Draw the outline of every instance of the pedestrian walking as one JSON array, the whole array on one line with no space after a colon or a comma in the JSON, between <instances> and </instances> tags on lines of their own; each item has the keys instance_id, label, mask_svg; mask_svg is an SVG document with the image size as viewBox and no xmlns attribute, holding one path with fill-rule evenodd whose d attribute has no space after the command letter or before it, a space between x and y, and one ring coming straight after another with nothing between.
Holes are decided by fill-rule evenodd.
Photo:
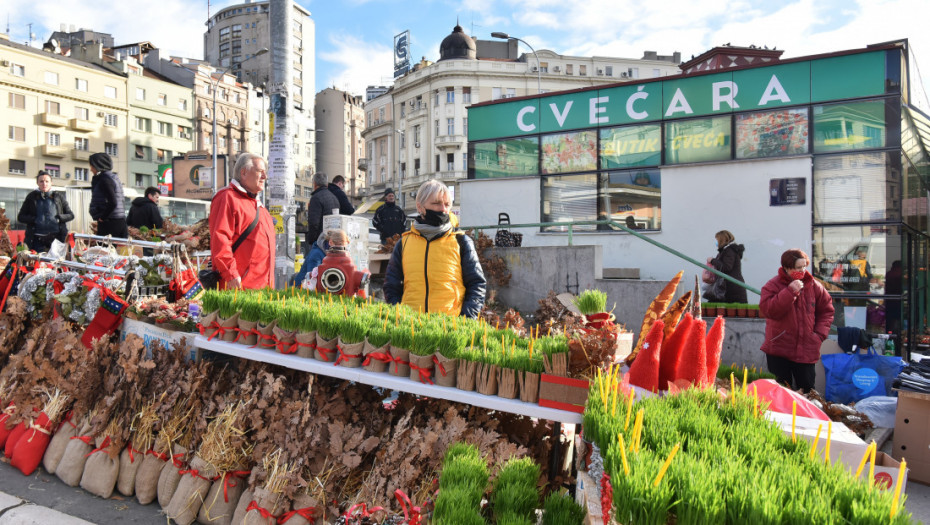
<instances>
[{"instance_id":1,"label":"pedestrian walking","mask_svg":"<svg viewBox=\"0 0 930 525\"><path fill-rule=\"evenodd\" d=\"M38 188L28 194L17 216L17 220L26 226L24 240L29 249L38 252L47 252L55 239L65 242L68 233L67 222L74 220L74 215L63 193L51 191L51 176L44 170L40 170L36 178Z\"/></svg>"}]
</instances>

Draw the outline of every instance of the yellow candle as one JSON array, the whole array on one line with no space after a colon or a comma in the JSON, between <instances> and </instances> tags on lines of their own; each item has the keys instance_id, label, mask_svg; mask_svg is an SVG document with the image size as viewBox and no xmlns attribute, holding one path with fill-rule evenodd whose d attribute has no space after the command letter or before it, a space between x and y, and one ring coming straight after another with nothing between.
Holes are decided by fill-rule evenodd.
<instances>
[{"instance_id":1,"label":"yellow candle","mask_svg":"<svg viewBox=\"0 0 930 525\"><path fill-rule=\"evenodd\" d=\"M626 408L626 415L624 427L624 432L628 428L628 424L631 416L634 393L632 387L629 392L628 400Z\"/></svg>"},{"instance_id":2,"label":"yellow candle","mask_svg":"<svg viewBox=\"0 0 930 525\"><path fill-rule=\"evenodd\" d=\"M509 321L510 320L506 321L505 326L505 330L509 330Z\"/></svg>"},{"instance_id":3,"label":"yellow candle","mask_svg":"<svg viewBox=\"0 0 930 525\"><path fill-rule=\"evenodd\" d=\"M876 454L877 445L874 439L871 444L871 449L869 471L869 485L870 487L874 486L874 470Z\"/></svg>"},{"instance_id":4,"label":"yellow candle","mask_svg":"<svg viewBox=\"0 0 930 525\"><path fill-rule=\"evenodd\" d=\"M496 323L496 327L495 327L498 331L499 329L499 318L497 322Z\"/></svg>"},{"instance_id":5,"label":"yellow candle","mask_svg":"<svg viewBox=\"0 0 930 525\"><path fill-rule=\"evenodd\" d=\"M680 443L676 443L668 457L663 464L653 484L654 488L658 486L665 474L673 459L677 453L680 447Z\"/></svg>"},{"instance_id":6,"label":"yellow candle","mask_svg":"<svg viewBox=\"0 0 930 525\"><path fill-rule=\"evenodd\" d=\"M470 347L474 347L474 341L476 333L477 332L472 332L471 342Z\"/></svg>"},{"instance_id":7,"label":"yellow candle","mask_svg":"<svg viewBox=\"0 0 930 525\"><path fill-rule=\"evenodd\" d=\"M793 400L792 411L792 441L796 443L796 434L795 430L796 426L796 422L797 402Z\"/></svg>"},{"instance_id":8,"label":"yellow candle","mask_svg":"<svg viewBox=\"0 0 930 525\"><path fill-rule=\"evenodd\" d=\"M747 394L747 390L748 386L747 387L748 370L745 366L743 372L742 391L742 392L744 396Z\"/></svg>"},{"instance_id":9,"label":"yellow candle","mask_svg":"<svg viewBox=\"0 0 930 525\"><path fill-rule=\"evenodd\" d=\"M624 440L622 434L618 434L622 463L625 475L628 476L629 474L629 468L626 455Z\"/></svg>"},{"instance_id":10,"label":"yellow candle","mask_svg":"<svg viewBox=\"0 0 930 525\"><path fill-rule=\"evenodd\" d=\"M552 328L551 324L548 328L547 335L551 335Z\"/></svg>"},{"instance_id":11,"label":"yellow candle","mask_svg":"<svg viewBox=\"0 0 930 525\"><path fill-rule=\"evenodd\" d=\"M902 458L897 479L890 512L890 518L893 519L896 514L904 477L906 470L906 460ZM621 451L622 449L622 440L621 442Z\"/></svg>"},{"instance_id":12,"label":"yellow candle","mask_svg":"<svg viewBox=\"0 0 930 525\"><path fill-rule=\"evenodd\" d=\"M640 447L641 440L641 436L643 425L644 410L642 408L638 410L636 418L634 425L633 434L633 440L632 449L634 452L638 452Z\"/></svg>"},{"instance_id":13,"label":"yellow candle","mask_svg":"<svg viewBox=\"0 0 930 525\"><path fill-rule=\"evenodd\" d=\"M732 372L730 375L731 390L730 391L730 398L731 406L734 402L734 398L736 390L735 389L735 380L734 375Z\"/></svg>"},{"instance_id":14,"label":"yellow candle","mask_svg":"<svg viewBox=\"0 0 930 525\"><path fill-rule=\"evenodd\" d=\"M618 392L614 392L614 389L612 385L611 389L612 399L612 405L611 414L616 416L617 412L618 402L620 396Z\"/></svg>"},{"instance_id":15,"label":"yellow candle","mask_svg":"<svg viewBox=\"0 0 930 525\"><path fill-rule=\"evenodd\" d=\"M855 477L858 478L861 474L864 467L869 458L871 451L872 445L870 444L865 451L863 456L857 469Z\"/></svg>"},{"instance_id":16,"label":"yellow candle","mask_svg":"<svg viewBox=\"0 0 930 525\"><path fill-rule=\"evenodd\" d=\"M529 343L529 357L531 358L533 357L534 339L531 339Z\"/></svg>"},{"instance_id":17,"label":"yellow candle","mask_svg":"<svg viewBox=\"0 0 930 525\"><path fill-rule=\"evenodd\" d=\"M811 447L809 455L810 459L812 460L814 456L817 447L822 429L822 424L819 424L815 439Z\"/></svg>"},{"instance_id":18,"label":"yellow candle","mask_svg":"<svg viewBox=\"0 0 930 525\"><path fill-rule=\"evenodd\" d=\"M453 327L453 331L457 330L457 326L456 317L453 317L452 321Z\"/></svg>"},{"instance_id":19,"label":"yellow candle","mask_svg":"<svg viewBox=\"0 0 930 525\"><path fill-rule=\"evenodd\" d=\"M442 322L443 328L443 332L447 331L446 330L446 321L445 317L443 317Z\"/></svg>"},{"instance_id":20,"label":"yellow candle","mask_svg":"<svg viewBox=\"0 0 930 525\"><path fill-rule=\"evenodd\" d=\"M825 460L828 465L831 461L830 456L830 451L832 435L832 421L828 421L828 434L826 440L825 451L824 456L825 454Z\"/></svg>"},{"instance_id":21,"label":"yellow candle","mask_svg":"<svg viewBox=\"0 0 930 525\"><path fill-rule=\"evenodd\" d=\"M754 402L753 409L754 415L757 419L759 415L759 404L758 391L757 387L754 387Z\"/></svg>"}]
</instances>

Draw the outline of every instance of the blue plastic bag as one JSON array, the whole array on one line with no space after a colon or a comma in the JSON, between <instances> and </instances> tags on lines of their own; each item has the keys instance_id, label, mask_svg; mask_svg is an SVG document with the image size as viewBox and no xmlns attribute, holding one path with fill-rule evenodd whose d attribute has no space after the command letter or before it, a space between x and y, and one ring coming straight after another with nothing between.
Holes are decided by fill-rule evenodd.
<instances>
[{"instance_id":1,"label":"blue plastic bag","mask_svg":"<svg viewBox=\"0 0 930 525\"><path fill-rule=\"evenodd\" d=\"M858 350L854 353L825 354L821 358L826 374L825 398L830 402L847 404L872 396L890 396L892 382L905 366L904 361L899 357L882 355L871 348L864 354Z\"/></svg>"}]
</instances>

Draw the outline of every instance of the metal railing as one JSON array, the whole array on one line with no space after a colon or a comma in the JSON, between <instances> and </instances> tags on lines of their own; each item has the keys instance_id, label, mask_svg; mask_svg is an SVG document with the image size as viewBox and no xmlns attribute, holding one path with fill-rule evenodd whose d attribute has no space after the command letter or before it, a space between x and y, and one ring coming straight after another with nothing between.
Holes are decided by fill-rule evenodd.
<instances>
[{"instance_id":1,"label":"metal railing","mask_svg":"<svg viewBox=\"0 0 930 525\"><path fill-rule=\"evenodd\" d=\"M568 227L568 245L573 246L573 227L578 226L606 225L628 233L669 253L727 280L743 288L761 296L761 291L743 282L721 272L693 258L624 225L610 220L599 220L597 221L553 222L546 222L536 223L471 226L458 226L463 230L474 230L478 232L485 229L503 229L557 227Z\"/></svg>"}]
</instances>

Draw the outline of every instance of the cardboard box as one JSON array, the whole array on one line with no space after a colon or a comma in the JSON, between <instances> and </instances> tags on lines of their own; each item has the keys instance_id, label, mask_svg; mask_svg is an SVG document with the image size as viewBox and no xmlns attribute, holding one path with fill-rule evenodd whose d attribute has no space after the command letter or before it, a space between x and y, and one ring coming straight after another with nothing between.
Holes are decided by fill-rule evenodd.
<instances>
[{"instance_id":1,"label":"cardboard box","mask_svg":"<svg viewBox=\"0 0 930 525\"><path fill-rule=\"evenodd\" d=\"M579 413L583 413L590 386L588 381L552 375L542 373L540 381L539 402L540 406Z\"/></svg>"},{"instance_id":2,"label":"cardboard box","mask_svg":"<svg viewBox=\"0 0 930 525\"><path fill-rule=\"evenodd\" d=\"M930 394L901 390L897 390L898 400L896 412L892 454L895 459L906 459L911 478L917 481L930 484Z\"/></svg>"},{"instance_id":3,"label":"cardboard box","mask_svg":"<svg viewBox=\"0 0 930 525\"><path fill-rule=\"evenodd\" d=\"M348 251L357 269L363 269L367 270L369 267L369 228L370 222L367 218L363 217L340 215L323 216L323 231L334 229L341 229L346 232L349 239Z\"/></svg>"},{"instance_id":4,"label":"cardboard box","mask_svg":"<svg viewBox=\"0 0 930 525\"><path fill-rule=\"evenodd\" d=\"M200 356L200 349L193 345L196 334L192 333L165 328L160 326L131 319L124 318L121 328L120 341L125 340L127 334L134 334L142 338L147 352L147 356L151 358L152 344L153 340L158 340L169 350L173 350L174 344L186 339L188 344L189 352L188 358L192 361L198 361Z\"/></svg>"}]
</instances>

